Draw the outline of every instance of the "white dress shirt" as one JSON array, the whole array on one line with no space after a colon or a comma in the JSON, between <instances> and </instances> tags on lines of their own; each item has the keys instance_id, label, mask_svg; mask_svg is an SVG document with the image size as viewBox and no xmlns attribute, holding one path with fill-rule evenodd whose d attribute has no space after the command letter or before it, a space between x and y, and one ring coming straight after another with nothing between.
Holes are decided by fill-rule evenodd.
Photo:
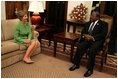
<instances>
[{"instance_id":1,"label":"white dress shirt","mask_svg":"<svg viewBox=\"0 0 118 79\"><path fill-rule=\"evenodd\" d=\"M95 26L99 20L95 21L94 26L93 24L92 30L93 30ZM89 31L93 23L93 21L90 25L89 29L87 30ZM94 37L93 36L93 41L95 41ZM81 37L84 38L84 35Z\"/></svg>"},{"instance_id":2,"label":"white dress shirt","mask_svg":"<svg viewBox=\"0 0 118 79\"><path fill-rule=\"evenodd\" d=\"M95 20L94 26L92 21L92 23L91 23L89 28L88 31L89 31L91 27L92 27L92 31L99 20L97 20L96 22ZM93 27L91 26L93 25Z\"/></svg>"}]
</instances>

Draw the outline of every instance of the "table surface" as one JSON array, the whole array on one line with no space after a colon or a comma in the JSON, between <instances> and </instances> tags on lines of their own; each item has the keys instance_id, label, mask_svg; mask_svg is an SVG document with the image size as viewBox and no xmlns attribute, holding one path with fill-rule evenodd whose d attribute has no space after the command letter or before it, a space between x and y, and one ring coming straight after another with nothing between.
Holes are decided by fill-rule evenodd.
<instances>
[{"instance_id":1,"label":"table surface","mask_svg":"<svg viewBox=\"0 0 118 79\"><path fill-rule=\"evenodd\" d=\"M85 24L85 21L81 22L80 20L80 22L78 21L69 19L68 21L67 19L67 22L79 24Z\"/></svg>"},{"instance_id":2,"label":"table surface","mask_svg":"<svg viewBox=\"0 0 118 79\"><path fill-rule=\"evenodd\" d=\"M45 26L42 26L36 29L35 30L39 32L49 30L50 30L52 29Z\"/></svg>"},{"instance_id":3,"label":"table surface","mask_svg":"<svg viewBox=\"0 0 118 79\"><path fill-rule=\"evenodd\" d=\"M74 40L81 37L81 36L82 35L73 33L67 32L62 32L60 33L54 34L54 37L58 37L61 38Z\"/></svg>"}]
</instances>

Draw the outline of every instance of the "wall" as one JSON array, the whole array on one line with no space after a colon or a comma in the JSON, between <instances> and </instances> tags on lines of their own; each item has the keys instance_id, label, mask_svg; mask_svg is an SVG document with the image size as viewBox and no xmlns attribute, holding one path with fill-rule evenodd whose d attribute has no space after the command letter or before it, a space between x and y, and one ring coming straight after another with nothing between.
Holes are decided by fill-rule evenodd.
<instances>
[{"instance_id":1,"label":"wall","mask_svg":"<svg viewBox=\"0 0 118 79\"><path fill-rule=\"evenodd\" d=\"M83 3L87 8L88 6L88 10L87 17L86 21L88 21L90 17L90 14L92 6L92 1L68 1L68 8L67 15L67 19L70 19L70 16L69 15L75 6L81 4L79 3ZM5 6L5 1L1 1L1 19L6 19L6 15ZM43 4L45 10L46 8L46 1L41 1ZM32 1L29 1L29 5L30 3Z\"/></svg>"},{"instance_id":2,"label":"wall","mask_svg":"<svg viewBox=\"0 0 118 79\"><path fill-rule=\"evenodd\" d=\"M1 1L1 20L5 20L6 19L6 15L5 6L5 1Z\"/></svg>"},{"instance_id":3,"label":"wall","mask_svg":"<svg viewBox=\"0 0 118 79\"><path fill-rule=\"evenodd\" d=\"M75 6L76 7L78 4L79 6L82 2L83 4L84 5L88 8L88 13L86 15L86 21L89 21L91 11L92 7L92 1L68 1L68 7L67 16L67 20L70 19L71 19L69 15Z\"/></svg>"},{"instance_id":4,"label":"wall","mask_svg":"<svg viewBox=\"0 0 118 79\"><path fill-rule=\"evenodd\" d=\"M5 1L1 1L1 20L6 20L6 12L5 9L6 11L5 6ZM46 2L44 1L40 1L43 3L44 9L47 8L45 6ZM29 5L30 3L32 1L29 1Z\"/></svg>"}]
</instances>

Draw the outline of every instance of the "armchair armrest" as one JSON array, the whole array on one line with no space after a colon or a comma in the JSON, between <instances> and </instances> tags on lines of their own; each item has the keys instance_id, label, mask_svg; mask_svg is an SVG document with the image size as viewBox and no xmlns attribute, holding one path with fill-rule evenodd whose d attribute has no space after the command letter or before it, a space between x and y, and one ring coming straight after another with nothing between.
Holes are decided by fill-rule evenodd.
<instances>
[{"instance_id":1,"label":"armchair armrest","mask_svg":"<svg viewBox=\"0 0 118 79\"><path fill-rule=\"evenodd\" d=\"M37 37L38 39L39 33L36 31L35 30L32 36L33 39L37 39L38 41Z\"/></svg>"},{"instance_id":2,"label":"armchair armrest","mask_svg":"<svg viewBox=\"0 0 118 79\"><path fill-rule=\"evenodd\" d=\"M34 31L36 27L35 25L31 25L30 28L31 26L31 31Z\"/></svg>"},{"instance_id":3,"label":"armchair armrest","mask_svg":"<svg viewBox=\"0 0 118 79\"><path fill-rule=\"evenodd\" d=\"M104 47L105 47L109 44L110 40L110 38L107 38L104 43Z\"/></svg>"},{"instance_id":4,"label":"armchair armrest","mask_svg":"<svg viewBox=\"0 0 118 79\"><path fill-rule=\"evenodd\" d=\"M110 41L110 38L107 38L104 43L103 48L102 56L103 55L105 55L106 54L108 50L108 46Z\"/></svg>"},{"instance_id":5,"label":"armchair armrest","mask_svg":"<svg viewBox=\"0 0 118 79\"><path fill-rule=\"evenodd\" d=\"M40 34L36 31L35 30L36 26L35 25L31 25L32 37L33 39L37 39L39 35Z\"/></svg>"},{"instance_id":6,"label":"armchair armrest","mask_svg":"<svg viewBox=\"0 0 118 79\"><path fill-rule=\"evenodd\" d=\"M110 38L108 38L104 41L108 44L109 44L110 40Z\"/></svg>"}]
</instances>

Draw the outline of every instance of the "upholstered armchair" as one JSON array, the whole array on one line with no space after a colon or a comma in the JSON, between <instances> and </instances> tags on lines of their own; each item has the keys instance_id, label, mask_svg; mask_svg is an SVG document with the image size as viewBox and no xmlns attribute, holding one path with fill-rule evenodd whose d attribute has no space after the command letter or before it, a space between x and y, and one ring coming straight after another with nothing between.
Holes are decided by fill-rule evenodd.
<instances>
[{"instance_id":1,"label":"upholstered armchair","mask_svg":"<svg viewBox=\"0 0 118 79\"><path fill-rule=\"evenodd\" d=\"M110 40L110 34L113 21L113 17L111 17L107 15L102 15L101 14L100 19L108 23L108 31L105 42L104 43L103 50L102 50L97 54L102 57L100 58L101 60L101 64L100 71L104 70L103 69L103 63L105 63L106 65L107 61L107 56L108 48Z\"/></svg>"}]
</instances>

